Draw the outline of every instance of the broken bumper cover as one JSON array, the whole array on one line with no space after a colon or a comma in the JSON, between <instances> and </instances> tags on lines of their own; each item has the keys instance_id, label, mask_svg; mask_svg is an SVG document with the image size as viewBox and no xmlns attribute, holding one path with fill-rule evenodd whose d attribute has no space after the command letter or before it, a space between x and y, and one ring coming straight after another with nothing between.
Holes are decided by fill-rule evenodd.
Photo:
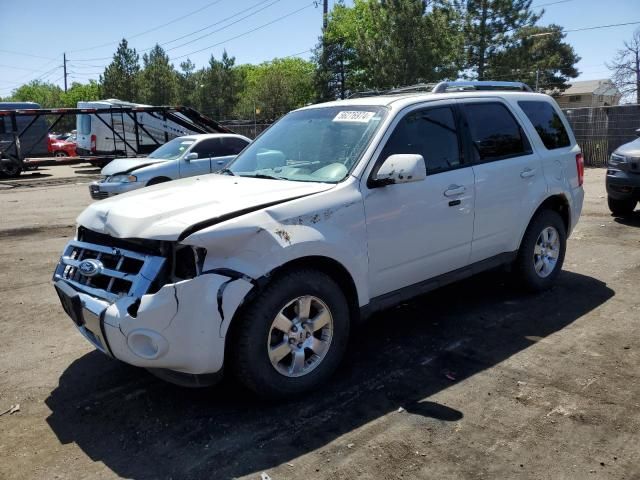
<instances>
[{"instance_id":1,"label":"broken bumper cover","mask_svg":"<svg viewBox=\"0 0 640 480\"><path fill-rule=\"evenodd\" d=\"M216 373L223 368L225 337L233 315L253 286L251 282L243 278L236 278L215 274L203 274L195 278L164 286L156 293L144 295L138 299L128 296L122 297L112 303L99 299L77 290L61 279L55 285L64 309L72 319L83 336L99 350L131 365L148 368L167 369L190 374Z\"/></svg>"}]
</instances>

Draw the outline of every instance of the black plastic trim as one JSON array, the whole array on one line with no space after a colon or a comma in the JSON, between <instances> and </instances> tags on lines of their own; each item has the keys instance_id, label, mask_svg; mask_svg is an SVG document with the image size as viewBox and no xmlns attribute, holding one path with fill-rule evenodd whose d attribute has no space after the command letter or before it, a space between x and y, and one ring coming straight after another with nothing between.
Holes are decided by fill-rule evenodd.
<instances>
[{"instance_id":1,"label":"black plastic trim","mask_svg":"<svg viewBox=\"0 0 640 480\"><path fill-rule=\"evenodd\" d=\"M371 299L369 303L361 308L361 316L365 318L378 311L389 308L410 299L444 286L469 277L484 271L501 267L510 264L516 259L517 251L512 252L506 252L441 275L426 280L376 297Z\"/></svg>"}]
</instances>

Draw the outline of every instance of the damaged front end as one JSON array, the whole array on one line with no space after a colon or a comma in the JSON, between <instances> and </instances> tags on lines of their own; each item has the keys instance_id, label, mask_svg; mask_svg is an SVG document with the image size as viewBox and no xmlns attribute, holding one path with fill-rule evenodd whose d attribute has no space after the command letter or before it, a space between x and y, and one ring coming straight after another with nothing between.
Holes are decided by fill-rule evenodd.
<instances>
[{"instance_id":1,"label":"damaged front end","mask_svg":"<svg viewBox=\"0 0 640 480\"><path fill-rule=\"evenodd\" d=\"M80 227L76 239L68 243L53 276L57 293L65 310L82 334L100 351L132 365L148 368L155 372L167 370L195 375L216 373L223 368L225 336L233 315L253 286L252 279L238 273L225 270L202 272L206 252L204 249L167 241L119 239ZM162 376L172 381L170 375Z\"/></svg>"}]
</instances>

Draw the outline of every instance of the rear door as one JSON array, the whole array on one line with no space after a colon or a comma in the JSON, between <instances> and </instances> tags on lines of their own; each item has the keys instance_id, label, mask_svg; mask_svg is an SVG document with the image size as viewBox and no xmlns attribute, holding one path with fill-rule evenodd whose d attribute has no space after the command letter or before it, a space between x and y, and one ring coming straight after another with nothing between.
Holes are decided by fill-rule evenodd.
<instances>
[{"instance_id":1,"label":"rear door","mask_svg":"<svg viewBox=\"0 0 640 480\"><path fill-rule=\"evenodd\" d=\"M531 142L507 103L498 98L461 100L460 105L464 116L468 152L474 163L475 185L475 215L473 239L471 253L471 263L486 259L499 254L517 250L523 221L528 222L529 217L547 188L539 156L532 149Z\"/></svg>"},{"instance_id":2,"label":"rear door","mask_svg":"<svg viewBox=\"0 0 640 480\"><path fill-rule=\"evenodd\" d=\"M214 156L211 160L211 171L214 172L218 171L226 167L230 161L234 159L249 143L247 140L237 137L221 137L219 146L217 146L214 152Z\"/></svg>"}]
</instances>

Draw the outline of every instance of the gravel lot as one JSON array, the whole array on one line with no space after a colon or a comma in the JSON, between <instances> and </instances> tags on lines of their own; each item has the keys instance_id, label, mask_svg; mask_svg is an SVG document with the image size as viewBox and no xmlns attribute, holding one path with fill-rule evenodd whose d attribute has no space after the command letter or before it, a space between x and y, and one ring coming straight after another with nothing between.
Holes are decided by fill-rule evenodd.
<instances>
[{"instance_id":1,"label":"gravel lot","mask_svg":"<svg viewBox=\"0 0 640 480\"><path fill-rule=\"evenodd\" d=\"M19 403L20 411L0 416L0 478L257 478L265 471L271 478L368 479L447 478L640 479L640 326L640 214L625 221L609 216L604 189L604 169L586 171L586 197L582 219L569 242L565 268L555 289L540 295L522 294L503 273L488 273L424 296L379 315L356 331L341 371L324 390L293 402L267 403L254 399L228 380L213 388L193 391L165 384L141 369L132 368L92 350L62 311L49 279L62 248L73 232L75 216L90 202L86 183L96 172L88 167L46 167L19 180L0 182L0 299L0 413Z\"/></svg>"}]
</instances>

